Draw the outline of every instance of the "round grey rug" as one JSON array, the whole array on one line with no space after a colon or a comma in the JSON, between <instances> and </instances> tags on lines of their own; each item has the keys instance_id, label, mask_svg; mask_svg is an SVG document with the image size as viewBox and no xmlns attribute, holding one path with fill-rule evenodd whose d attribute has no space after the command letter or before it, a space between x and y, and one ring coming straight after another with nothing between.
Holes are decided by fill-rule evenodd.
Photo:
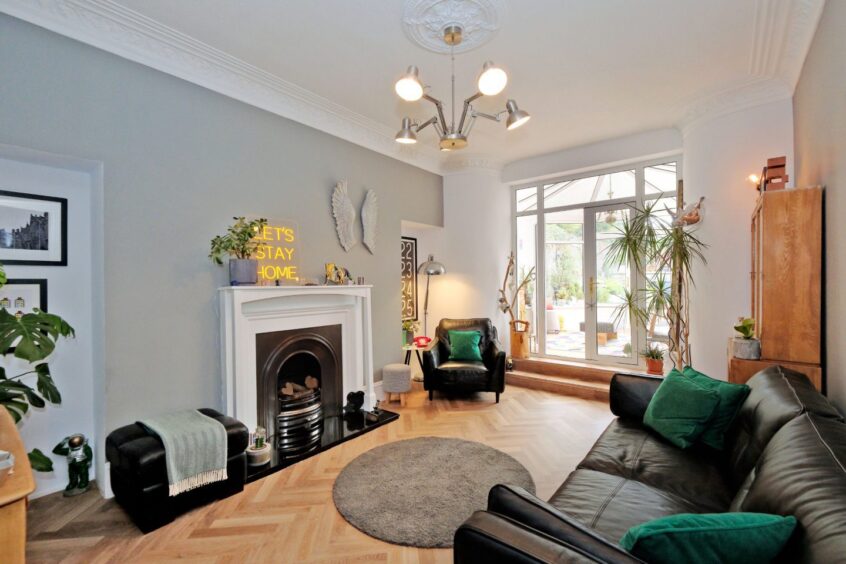
<instances>
[{"instance_id":1,"label":"round grey rug","mask_svg":"<svg viewBox=\"0 0 846 564\"><path fill-rule=\"evenodd\" d=\"M508 484L522 487L534 493L534 483L527 469L509 455L477 442L449 438L423 437L391 443L373 449L356 458L343 469L334 483L333 496L337 509L349 523L369 535L392 543L420 547L452 547L455 530L475 511L486 508L488 491L496 484Z\"/></svg>"}]
</instances>

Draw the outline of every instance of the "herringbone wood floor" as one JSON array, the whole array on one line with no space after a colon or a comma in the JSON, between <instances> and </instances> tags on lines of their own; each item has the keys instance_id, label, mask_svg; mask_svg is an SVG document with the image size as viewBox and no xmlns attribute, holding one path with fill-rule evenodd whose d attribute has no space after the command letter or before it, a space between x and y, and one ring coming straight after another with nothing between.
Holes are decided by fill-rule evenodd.
<instances>
[{"instance_id":1,"label":"herringbone wood floor","mask_svg":"<svg viewBox=\"0 0 846 564\"><path fill-rule=\"evenodd\" d=\"M422 436L447 436L479 441L511 454L531 471L540 497L547 498L581 459L612 417L606 404L510 386L496 405L491 394L480 394L459 400L437 398L431 404L419 388L412 394L405 409L395 402L389 408L401 413L400 420L245 487L243 493L190 512L169 525L145 536L137 531L114 500L104 501L95 490L72 500L55 494L33 501L29 511L28 562L165 562L179 559L200 562L341 562L362 561L424 563L452 562L451 549L420 549L392 545L370 537L348 524L335 509L331 495L334 478L355 456L386 442ZM472 480L472 476L456 478Z\"/></svg>"}]
</instances>

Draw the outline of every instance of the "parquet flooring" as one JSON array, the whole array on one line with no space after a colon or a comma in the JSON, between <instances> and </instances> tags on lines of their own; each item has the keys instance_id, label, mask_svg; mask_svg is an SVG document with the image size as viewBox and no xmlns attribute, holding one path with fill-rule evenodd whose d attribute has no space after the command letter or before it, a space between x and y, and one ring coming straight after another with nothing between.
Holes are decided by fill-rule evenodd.
<instances>
[{"instance_id":1,"label":"parquet flooring","mask_svg":"<svg viewBox=\"0 0 846 564\"><path fill-rule=\"evenodd\" d=\"M429 564L452 562L451 549L419 549L394 545L367 536L347 523L335 509L331 495L334 478L355 456L387 442L422 436L456 437L479 441L511 454L531 471L540 497L548 498L581 459L612 417L606 404L546 392L510 386L502 396L500 404L493 403L493 394L479 394L461 399L446 399L438 396L430 403L420 388L409 395L406 408L392 402L388 408L402 414L399 420L259 481L247 485L243 493L190 512L169 525L147 535L140 534L113 500L103 500L95 490L73 499L63 498L60 493L32 501L29 511L28 562L63 562L86 563L115 562L166 562L178 560L215 563L270 562L372 562ZM457 478L471 480L472 476Z\"/></svg>"}]
</instances>

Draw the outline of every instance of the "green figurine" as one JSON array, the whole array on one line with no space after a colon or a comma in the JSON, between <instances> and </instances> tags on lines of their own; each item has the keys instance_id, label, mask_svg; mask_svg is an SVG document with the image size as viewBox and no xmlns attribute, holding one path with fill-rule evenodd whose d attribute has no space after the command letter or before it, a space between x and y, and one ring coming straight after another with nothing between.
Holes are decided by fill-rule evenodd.
<instances>
[{"instance_id":1,"label":"green figurine","mask_svg":"<svg viewBox=\"0 0 846 564\"><path fill-rule=\"evenodd\" d=\"M84 434L74 434L62 440L53 450L54 454L66 456L68 462L69 482L64 491L64 496L69 497L81 494L88 490L90 486L89 479L89 470L93 457L93 452Z\"/></svg>"}]
</instances>

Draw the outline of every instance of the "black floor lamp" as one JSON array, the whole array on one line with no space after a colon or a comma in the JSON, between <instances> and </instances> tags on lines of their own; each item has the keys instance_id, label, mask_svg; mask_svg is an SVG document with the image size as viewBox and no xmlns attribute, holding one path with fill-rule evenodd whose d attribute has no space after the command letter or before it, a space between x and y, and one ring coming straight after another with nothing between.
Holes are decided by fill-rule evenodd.
<instances>
[{"instance_id":1,"label":"black floor lamp","mask_svg":"<svg viewBox=\"0 0 846 564\"><path fill-rule=\"evenodd\" d=\"M434 260L434 256L430 254L427 261L423 262L418 269L418 273L423 273L427 275L426 286L426 290L424 304L424 335L428 337L428 313L429 291L430 276L436 276L445 274L446 270L443 264Z\"/></svg>"}]
</instances>

